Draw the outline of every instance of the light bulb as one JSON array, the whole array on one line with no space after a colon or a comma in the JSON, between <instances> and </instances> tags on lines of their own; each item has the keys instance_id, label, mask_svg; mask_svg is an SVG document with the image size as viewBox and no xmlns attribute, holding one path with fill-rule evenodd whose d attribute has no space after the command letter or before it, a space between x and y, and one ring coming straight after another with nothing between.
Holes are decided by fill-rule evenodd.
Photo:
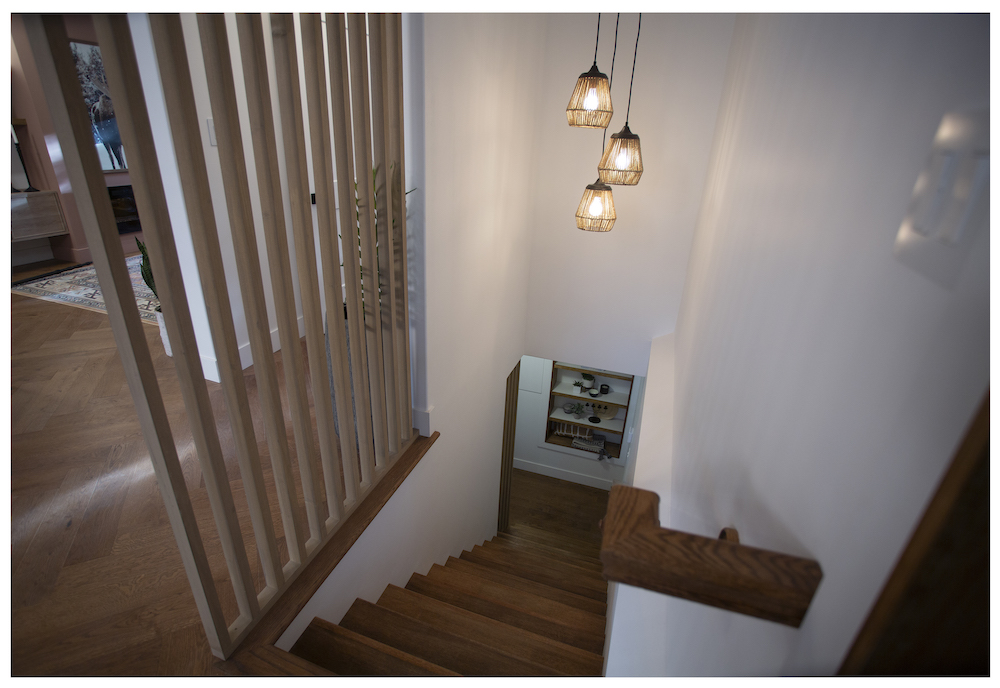
<instances>
[{"instance_id":1,"label":"light bulb","mask_svg":"<svg viewBox=\"0 0 1000 688\"><path fill-rule=\"evenodd\" d=\"M616 168L620 170L628 169L629 163L629 157L627 151L623 149L620 152L615 161Z\"/></svg>"},{"instance_id":2,"label":"light bulb","mask_svg":"<svg viewBox=\"0 0 1000 688\"><path fill-rule=\"evenodd\" d=\"M590 111L596 110L599 104L596 88L590 88L587 95L584 100L583 104L585 110Z\"/></svg>"},{"instance_id":3,"label":"light bulb","mask_svg":"<svg viewBox=\"0 0 1000 688\"><path fill-rule=\"evenodd\" d=\"M602 201L600 197L595 197L589 207L589 213L593 216L600 216L603 211L603 205Z\"/></svg>"}]
</instances>

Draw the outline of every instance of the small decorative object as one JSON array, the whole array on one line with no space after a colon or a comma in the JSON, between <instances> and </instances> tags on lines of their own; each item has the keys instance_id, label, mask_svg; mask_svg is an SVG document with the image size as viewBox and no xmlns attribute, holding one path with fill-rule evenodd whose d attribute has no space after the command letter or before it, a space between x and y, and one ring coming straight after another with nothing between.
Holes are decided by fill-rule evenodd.
<instances>
[{"instance_id":1,"label":"small decorative object","mask_svg":"<svg viewBox=\"0 0 1000 688\"><path fill-rule=\"evenodd\" d=\"M589 422L596 423L600 423L601 419L597 416L590 416L588 419Z\"/></svg>"},{"instance_id":2,"label":"small decorative object","mask_svg":"<svg viewBox=\"0 0 1000 688\"><path fill-rule=\"evenodd\" d=\"M568 423L554 423L554 434L558 436L576 438L580 438L591 439L593 432L591 428Z\"/></svg>"},{"instance_id":3,"label":"small decorative object","mask_svg":"<svg viewBox=\"0 0 1000 688\"><path fill-rule=\"evenodd\" d=\"M578 380L573 383L574 388L574 392L579 395L584 395L586 392L584 387L583 382Z\"/></svg>"},{"instance_id":4,"label":"small decorative object","mask_svg":"<svg viewBox=\"0 0 1000 688\"><path fill-rule=\"evenodd\" d=\"M610 407L607 405L595 405L595 415L603 419L607 419L614 418L617 414L617 407Z\"/></svg>"},{"instance_id":5,"label":"small decorative object","mask_svg":"<svg viewBox=\"0 0 1000 688\"><path fill-rule=\"evenodd\" d=\"M602 384L600 387L600 392L602 395L607 394L609 393L610 389L608 384Z\"/></svg>"},{"instance_id":6,"label":"small decorative object","mask_svg":"<svg viewBox=\"0 0 1000 688\"><path fill-rule=\"evenodd\" d=\"M152 291L154 296L158 298L151 266L149 258L145 244L136 237L136 242L142 255L142 261L140 265L140 272L148 288ZM172 352L164 319L160 306L155 307L155 314L159 328L162 342L167 356L172 356Z\"/></svg>"},{"instance_id":7,"label":"small decorative object","mask_svg":"<svg viewBox=\"0 0 1000 688\"><path fill-rule=\"evenodd\" d=\"M582 374L583 379L581 385L583 389L590 389L594 386L595 379L593 375L585 373Z\"/></svg>"},{"instance_id":8,"label":"small decorative object","mask_svg":"<svg viewBox=\"0 0 1000 688\"><path fill-rule=\"evenodd\" d=\"M571 411L576 419L580 419L583 415L584 411L584 405L580 403L576 403Z\"/></svg>"},{"instance_id":9,"label":"small decorative object","mask_svg":"<svg viewBox=\"0 0 1000 688\"><path fill-rule=\"evenodd\" d=\"M604 449L605 437L601 435L593 434L592 439L574 438L571 445L572 448L599 453Z\"/></svg>"},{"instance_id":10,"label":"small decorative object","mask_svg":"<svg viewBox=\"0 0 1000 688\"><path fill-rule=\"evenodd\" d=\"M599 389L595 388L591 388L589 392L590 396L595 398L601 395Z\"/></svg>"},{"instance_id":11,"label":"small decorative object","mask_svg":"<svg viewBox=\"0 0 1000 688\"><path fill-rule=\"evenodd\" d=\"M567 413L571 413L575 405L573 402L567 402L567 403L563 405L563 410Z\"/></svg>"}]
</instances>

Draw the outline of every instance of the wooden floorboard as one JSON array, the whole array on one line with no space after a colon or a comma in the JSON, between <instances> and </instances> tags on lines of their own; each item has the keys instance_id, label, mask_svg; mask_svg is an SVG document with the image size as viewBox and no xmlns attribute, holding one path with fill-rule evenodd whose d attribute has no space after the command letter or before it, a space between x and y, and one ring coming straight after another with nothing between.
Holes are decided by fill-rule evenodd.
<instances>
[{"instance_id":1,"label":"wooden floorboard","mask_svg":"<svg viewBox=\"0 0 1000 688\"><path fill-rule=\"evenodd\" d=\"M575 542L579 541L600 548L601 534L598 524L607 510L608 491L565 481L518 469L513 469L511 492L510 523L514 527L521 525L544 531L554 536L568 538Z\"/></svg>"},{"instance_id":2,"label":"wooden floorboard","mask_svg":"<svg viewBox=\"0 0 1000 688\"><path fill-rule=\"evenodd\" d=\"M218 673L207 643L159 491L106 314L21 296L11 295L11 577L11 673L15 675L209 675ZM237 610L202 478L172 359L165 355L156 327L144 327L181 463L227 619L234 621ZM207 383L257 589L264 586L221 386ZM252 368L245 374L282 563L287 556ZM302 499L294 443L290 443L294 485ZM280 383L284 380L280 353L275 355Z\"/></svg>"}]
</instances>

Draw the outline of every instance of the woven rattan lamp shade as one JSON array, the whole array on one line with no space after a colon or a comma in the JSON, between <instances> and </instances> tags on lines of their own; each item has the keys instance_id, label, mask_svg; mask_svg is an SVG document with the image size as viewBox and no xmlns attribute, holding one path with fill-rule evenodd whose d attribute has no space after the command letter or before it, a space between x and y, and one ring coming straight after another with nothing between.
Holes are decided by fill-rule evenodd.
<instances>
[{"instance_id":1,"label":"woven rattan lamp shade","mask_svg":"<svg viewBox=\"0 0 1000 688\"><path fill-rule=\"evenodd\" d=\"M578 228L586 231L605 232L612 230L616 217L611 187L598 181L593 184L587 186L576 213L576 223Z\"/></svg>"},{"instance_id":2,"label":"woven rattan lamp shade","mask_svg":"<svg viewBox=\"0 0 1000 688\"><path fill-rule=\"evenodd\" d=\"M606 128L611 120L613 113L609 82L607 76L599 71L596 62L587 73L581 74L569 102L566 112L568 122L570 126L586 128Z\"/></svg>"},{"instance_id":3,"label":"woven rattan lamp shade","mask_svg":"<svg viewBox=\"0 0 1000 688\"><path fill-rule=\"evenodd\" d=\"M605 184L626 185L636 185L639 181L643 170L639 137L631 132L626 124L620 132L612 135L610 142L599 164L599 180Z\"/></svg>"}]
</instances>

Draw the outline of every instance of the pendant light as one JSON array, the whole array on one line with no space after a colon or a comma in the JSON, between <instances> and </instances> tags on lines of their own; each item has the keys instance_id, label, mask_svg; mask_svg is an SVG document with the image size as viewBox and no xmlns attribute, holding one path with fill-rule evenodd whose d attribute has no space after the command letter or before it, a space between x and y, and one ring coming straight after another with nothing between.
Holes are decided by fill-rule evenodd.
<instances>
[{"instance_id":1,"label":"pendant light","mask_svg":"<svg viewBox=\"0 0 1000 688\"><path fill-rule=\"evenodd\" d=\"M615 223L616 217L612 192L609 186L598 179L595 183L587 186L579 204L576 215L576 223L578 228L585 231L604 232L610 231ZM609 80L609 90L613 76L617 46L618 27L620 18L619 13L616 23L614 46L611 71L611 80ZM603 134L601 148L603 149L607 134L606 128Z\"/></svg>"},{"instance_id":2,"label":"pendant light","mask_svg":"<svg viewBox=\"0 0 1000 688\"><path fill-rule=\"evenodd\" d=\"M570 126L586 128L599 128L606 129L610 122L613 112L610 91L610 85L607 76L599 71L596 63L597 53L597 44L595 44L595 53L593 65L589 71L580 75L566 110L567 120ZM599 44L600 13L598 17L597 42Z\"/></svg>"},{"instance_id":3,"label":"pendant light","mask_svg":"<svg viewBox=\"0 0 1000 688\"><path fill-rule=\"evenodd\" d=\"M585 231L606 232L611 230L616 220L616 216L611 187L597 180L595 183L587 186L576 212L576 223L578 228Z\"/></svg>"},{"instance_id":4,"label":"pendant light","mask_svg":"<svg viewBox=\"0 0 1000 688\"><path fill-rule=\"evenodd\" d=\"M627 185L636 185L639 181L643 171L639 137L631 132L628 125L636 56L639 34L641 27L641 14L640 12L636 41L628 105L625 125L620 132L611 136L611 140L600 161L598 170L600 181L606 184Z\"/></svg>"}]
</instances>

